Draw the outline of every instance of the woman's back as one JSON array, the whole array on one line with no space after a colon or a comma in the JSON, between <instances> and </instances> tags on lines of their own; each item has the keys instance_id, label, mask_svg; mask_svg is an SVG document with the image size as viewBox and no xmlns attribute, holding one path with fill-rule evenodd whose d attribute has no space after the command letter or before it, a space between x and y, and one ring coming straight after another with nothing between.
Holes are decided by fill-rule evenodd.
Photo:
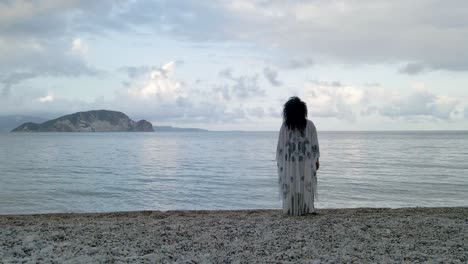
<instances>
[{"instance_id":1,"label":"woman's back","mask_svg":"<svg viewBox=\"0 0 468 264\"><path fill-rule=\"evenodd\" d=\"M295 128L288 128L286 122L283 123L280 130L278 141L276 158L277 162L278 170L280 193L283 203L283 211L288 214L295 215L302 215L306 213L311 213L315 212L314 201L317 195L316 186L317 188L317 176L318 162L320 154L316 127L312 121L307 120L306 127L302 130Z\"/></svg>"}]
</instances>

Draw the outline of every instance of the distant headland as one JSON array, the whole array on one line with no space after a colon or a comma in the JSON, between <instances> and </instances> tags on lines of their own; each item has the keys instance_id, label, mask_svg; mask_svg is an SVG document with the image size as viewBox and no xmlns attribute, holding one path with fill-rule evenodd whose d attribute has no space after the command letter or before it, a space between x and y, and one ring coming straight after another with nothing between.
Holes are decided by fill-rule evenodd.
<instances>
[{"instance_id":1,"label":"distant headland","mask_svg":"<svg viewBox=\"0 0 468 264\"><path fill-rule=\"evenodd\" d=\"M155 132L209 132L209 130L197 128L184 128L169 126L153 126Z\"/></svg>"},{"instance_id":2,"label":"distant headland","mask_svg":"<svg viewBox=\"0 0 468 264\"><path fill-rule=\"evenodd\" d=\"M91 110L93 111L79 112L64 116L38 124L38 123L29 122L25 123L14 129L10 132L154 132L153 124L145 120L135 121L131 120L127 115L121 112L105 110Z\"/></svg>"}]
</instances>

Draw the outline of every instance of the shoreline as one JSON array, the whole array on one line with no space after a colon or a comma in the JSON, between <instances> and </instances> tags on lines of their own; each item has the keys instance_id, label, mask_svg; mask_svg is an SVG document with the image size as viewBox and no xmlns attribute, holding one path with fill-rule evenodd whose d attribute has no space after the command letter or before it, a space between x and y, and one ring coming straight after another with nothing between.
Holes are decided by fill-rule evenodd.
<instances>
[{"instance_id":1,"label":"shoreline","mask_svg":"<svg viewBox=\"0 0 468 264\"><path fill-rule=\"evenodd\" d=\"M116 215L120 215L143 214L147 213L162 214L182 213L191 214L203 214L242 213L269 212L267 213L281 212L283 209L263 209L259 208L257 209L213 209L215 210L208 209L192 210L182 209L160 210L131 210L115 211L93 212L62 212L16 213L0 214L0 218L7 217L52 216L93 216ZM429 210L434 211L459 209L464 210L468 210L468 206L430 207L423 207L362 207L340 208L316 208L317 212L320 214L325 212L334 214L349 213L352 211L356 213L361 213L371 211L396 211L400 210L421 211L421 212ZM308 214L304 216L310 216L314 214Z\"/></svg>"},{"instance_id":2,"label":"shoreline","mask_svg":"<svg viewBox=\"0 0 468 264\"><path fill-rule=\"evenodd\" d=\"M54 261L70 263L95 261L100 262L177 262L181 263L232 262L248 263L253 262L285 262L314 263L341 262L443 262L464 263L468 261L468 207L418 207L414 208L370 208L318 209L318 215L294 216L283 215L280 210L263 209L251 210L195 210L143 211L88 213L67 213L0 215L0 262L47 262Z\"/></svg>"}]
</instances>

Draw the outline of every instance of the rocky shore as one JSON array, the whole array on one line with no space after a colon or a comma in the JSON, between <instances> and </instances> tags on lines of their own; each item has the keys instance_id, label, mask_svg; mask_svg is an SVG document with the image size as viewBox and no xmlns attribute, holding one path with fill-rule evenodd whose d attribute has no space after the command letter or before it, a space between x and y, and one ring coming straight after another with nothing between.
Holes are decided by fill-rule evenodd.
<instances>
[{"instance_id":1,"label":"rocky shore","mask_svg":"<svg viewBox=\"0 0 468 264\"><path fill-rule=\"evenodd\" d=\"M373 209L320 209L319 214L300 217L283 216L279 210L199 211L152 211L80 214L4 215L0 217L0 263L51 263L189 263L385 263L392 262L468 263L468 208L429 208Z\"/></svg>"}]
</instances>

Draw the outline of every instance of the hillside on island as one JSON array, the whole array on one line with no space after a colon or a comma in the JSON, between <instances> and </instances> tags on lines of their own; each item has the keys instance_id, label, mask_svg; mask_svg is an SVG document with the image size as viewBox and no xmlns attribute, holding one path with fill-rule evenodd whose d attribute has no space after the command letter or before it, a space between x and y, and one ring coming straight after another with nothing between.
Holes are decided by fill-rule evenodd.
<instances>
[{"instance_id":1,"label":"hillside on island","mask_svg":"<svg viewBox=\"0 0 468 264\"><path fill-rule=\"evenodd\" d=\"M40 124L31 122L25 123L14 129L10 132L154 132L152 124L145 120L135 121L131 120L128 116L121 112L105 110L92 110L94 111L79 112L61 117L41 123Z\"/></svg>"}]
</instances>

